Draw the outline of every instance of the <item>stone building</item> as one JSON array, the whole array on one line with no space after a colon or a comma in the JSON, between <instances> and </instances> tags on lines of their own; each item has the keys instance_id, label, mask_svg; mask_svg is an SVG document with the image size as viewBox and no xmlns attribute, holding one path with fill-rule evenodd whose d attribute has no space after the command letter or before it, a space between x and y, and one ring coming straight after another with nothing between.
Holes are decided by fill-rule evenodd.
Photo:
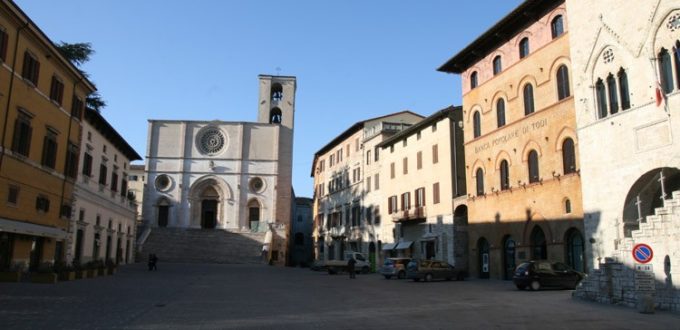
<instances>
[{"instance_id":1,"label":"stone building","mask_svg":"<svg viewBox=\"0 0 680 330\"><path fill-rule=\"evenodd\" d=\"M380 171L381 164L379 142L423 119L421 116L407 110L358 122L340 134L314 154L311 175L314 179L314 247L316 260L327 260L342 259L345 251L367 252L373 266L380 262L379 252L383 243L383 239L392 240L391 232L385 239L381 234L384 222L382 218L384 213L380 206L382 200Z\"/></svg>"},{"instance_id":2,"label":"stone building","mask_svg":"<svg viewBox=\"0 0 680 330\"><path fill-rule=\"evenodd\" d=\"M143 202L144 192L146 184L146 175L144 171L144 164L132 164L129 166L128 179L128 190L130 194L134 197L135 202L137 206L137 225L141 225L143 222L142 211L143 213Z\"/></svg>"},{"instance_id":3,"label":"stone building","mask_svg":"<svg viewBox=\"0 0 680 330\"><path fill-rule=\"evenodd\" d=\"M580 166L572 84L567 11L563 0L527 0L439 68L443 72L460 74L462 82L466 169L467 175L470 270L472 276L510 279L518 262L529 259L548 259L566 262L576 269L583 270L585 266Z\"/></svg>"},{"instance_id":4,"label":"stone building","mask_svg":"<svg viewBox=\"0 0 680 330\"><path fill-rule=\"evenodd\" d=\"M13 1L1 0L0 8L0 98L3 109L0 114L0 269L27 267L34 271L41 263L65 260L69 222L72 216L73 193L76 177L85 97L96 90L93 84L67 59L61 53L39 27L13 2Z\"/></svg>"},{"instance_id":5,"label":"stone building","mask_svg":"<svg viewBox=\"0 0 680 330\"><path fill-rule=\"evenodd\" d=\"M405 257L444 260L460 269L468 269L466 201L467 197L465 179L465 158L463 147L463 107L447 107L384 140L376 146L380 149L380 175L382 179L380 194L382 198L380 207L384 212L381 236L383 242L382 249L386 257Z\"/></svg>"},{"instance_id":6,"label":"stone building","mask_svg":"<svg viewBox=\"0 0 680 330\"><path fill-rule=\"evenodd\" d=\"M581 168L588 268L596 271L593 279L602 279L601 283L587 283L585 296L603 301L634 304L640 295L653 294L659 307L680 310L677 284L672 281L679 277L680 247L678 192L680 188L680 145L676 138L680 133L680 2L669 0L635 2L615 1L567 0L567 7L570 24L571 53L577 127ZM644 290L637 281L632 249L638 243L647 243L653 250L653 259L645 266L655 281Z\"/></svg>"},{"instance_id":7,"label":"stone building","mask_svg":"<svg viewBox=\"0 0 680 330\"><path fill-rule=\"evenodd\" d=\"M130 168L130 161L142 159L103 117L99 112L92 109L86 109L82 124L83 130L80 154L80 168L74 194L74 217L71 224L67 254L67 261L82 264L94 260L111 261L121 265L134 261L137 204L128 192L128 175Z\"/></svg>"},{"instance_id":8,"label":"stone building","mask_svg":"<svg viewBox=\"0 0 680 330\"><path fill-rule=\"evenodd\" d=\"M289 264L292 266L308 266L312 264L313 260L313 239L312 235L313 221L313 214L312 212L313 202L312 198L296 197L293 217L291 225L291 238L289 241L290 260Z\"/></svg>"},{"instance_id":9,"label":"stone building","mask_svg":"<svg viewBox=\"0 0 680 330\"><path fill-rule=\"evenodd\" d=\"M148 182L144 195L143 217L151 228L165 227L257 232L276 231L269 252L274 263L283 265L288 257L286 253L289 227L293 211L292 182L292 158L296 81L295 77L259 75L258 122L195 121L179 120L149 120L149 131L147 145L146 177Z\"/></svg>"}]
</instances>

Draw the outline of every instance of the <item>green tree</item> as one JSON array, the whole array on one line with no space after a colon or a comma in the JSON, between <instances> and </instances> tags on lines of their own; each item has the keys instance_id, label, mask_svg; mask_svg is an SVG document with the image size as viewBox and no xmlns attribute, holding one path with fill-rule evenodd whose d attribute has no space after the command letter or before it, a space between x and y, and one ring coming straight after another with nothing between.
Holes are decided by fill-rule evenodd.
<instances>
[{"instance_id":1,"label":"green tree","mask_svg":"<svg viewBox=\"0 0 680 330\"><path fill-rule=\"evenodd\" d=\"M89 75L79 67L90 60L90 56L96 52L92 48L91 43L68 43L61 41L59 44L55 45L64 56L75 65L84 76L89 78ZM106 106L106 103L98 92L94 92L87 96L86 101L87 106L97 111L99 111Z\"/></svg>"}]
</instances>

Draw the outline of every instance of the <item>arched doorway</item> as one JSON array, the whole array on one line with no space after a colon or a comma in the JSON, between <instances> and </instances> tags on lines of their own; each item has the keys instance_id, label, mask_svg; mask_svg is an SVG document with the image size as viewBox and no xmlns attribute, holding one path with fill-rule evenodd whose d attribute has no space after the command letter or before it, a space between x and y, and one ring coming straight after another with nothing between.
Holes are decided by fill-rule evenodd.
<instances>
[{"instance_id":1,"label":"arched doorway","mask_svg":"<svg viewBox=\"0 0 680 330\"><path fill-rule=\"evenodd\" d=\"M369 260L371 264L371 272L375 272L376 270L376 246L374 242L370 242L369 245Z\"/></svg>"},{"instance_id":2,"label":"arched doorway","mask_svg":"<svg viewBox=\"0 0 680 330\"><path fill-rule=\"evenodd\" d=\"M217 210L219 195L215 189L211 186L207 186L203 191L200 197L201 199L201 229L215 229L217 222Z\"/></svg>"},{"instance_id":3,"label":"arched doorway","mask_svg":"<svg viewBox=\"0 0 680 330\"><path fill-rule=\"evenodd\" d=\"M566 248L565 258L568 265L574 269L581 272L585 272L584 247L584 242L583 237L577 229L573 228L566 232L565 236Z\"/></svg>"},{"instance_id":4,"label":"arched doorway","mask_svg":"<svg viewBox=\"0 0 680 330\"><path fill-rule=\"evenodd\" d=\"M639 229L639 221L643 220L646 216L654 214L654 209L663 206L662 194L665 193L666 199L670 198L673 191L680 190L680 169L667 167L662 168L657 168L646 173L639 178L631 187L626 197L623 211L624 233L625 237L631 237L631 231ZM661 183L663 181L663 190Z\"/></svg>"},{"instance_id":5,"label":"arched doorway","mask_svg":"<svg viewBox=\"0 0 680 330\"><path fill-rule=\"evenodd\" d=\"M233 199L233 194L227 184L220 178L211 175L202 178L193 183L189 192L190 214L188 219L183 219L183 224L188 224L191 228L213 229L219 227L227 227L229 223L223 218L226 213L224 208L232 203ZM240 223L232 223L232 227L238 227Z\"/></svg>"},{"instance_id":6,"label":"arched doorway","mask_svg":"<svg viewBox=\"0 0 680 330\"><path fill-rule=\"evenodd\" d=\"M531 238L531 253L532 259L536 260L540 260L547 259L547 245L544 233L542 229L537 225L536 225L532 231Z\"/></svg>"},{"instance_id":7,"label":"arched doorway","mask_svg":"<svg viewBox=\"0 0 680 330\"><path fill-rule=\"evenodd\" d=\"M516 244L514 240L513 240L511 236L507 235L503 241L503 252L504 274L504 280L511 280L516 266Z\"/></svg>"},{"instance_id":8,"label":"arched doorway","mask_svg":"<svg viewBox=\"0 0 680 330\"><path fill-rule=\"evenodd\" d=\"M479 278L488 279L490 272L490 265L489 244L487 240L483 237L478 240L477 246L478 254Z\"/></svg>"},{"instance_id":9,"label":"arched doorway","mask_svg":"<svg viewBox=\"0 0 680 330\"><path fill-rule=\"evenodd\" d=\"M260 223L261 215L261 204L255 199L253 199L248 202L248 226L251 231L258 231Z\"/></svg>"},{"instance_id":10,"label":"arched doorway","mask_svg":"<svg viewBox=\"0 0 680 330\"><path fill-rule=\"evenodd\" d=\"M169 218L169 212L170 204L167 199L163 198L161 198L158 203L157 206L158 210L157 215L157 223L158 227L166 227L168 226Z\"/></svg>"}]
</instances>

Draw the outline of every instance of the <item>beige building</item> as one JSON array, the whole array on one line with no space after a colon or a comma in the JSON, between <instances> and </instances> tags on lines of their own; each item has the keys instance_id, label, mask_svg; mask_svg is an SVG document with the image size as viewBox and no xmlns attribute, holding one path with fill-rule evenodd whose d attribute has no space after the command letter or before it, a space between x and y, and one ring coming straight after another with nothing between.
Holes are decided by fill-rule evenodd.
<instances>
[{"instance_id":1,"label":"beige building","mask_svg":"<svg viewBox=\"0 0 680 330\"><path fill-rule=\"evenodd\" d=\"M315 255L316 260L329 260L344 258L344 251L367 252L374 266L379 262L379 253L383 243L382 230L384 222L389 220L384 219L384 211L381 207L381 185L384 179L381 175L381 153L378 144L388 137L404 129L421 120L421 116L408 111L391 114L358 122L343 132L315 153L313 162L311 175L314 179L314 196L313 213L315 218L313 231ZM387 239L391 240L391 234Z\"/></svg>"},{"instance_id":2,"label":"beige building","mask_svg":"<svg viewBox=\"0 0 680 330\"><path fill-rule=\"evenodd\" d=\"M87 109L84 114L82 147L80 157L80 171L74 195L74 211L77 216L72 220L67 257L67 261L81 264L94 260L110 261L119 264L133 263L136 228L136 205L133 196L129 194L128 181L130 161L142 159L97 110Z\"/></svg>"},{"instance_id":3,"label":"beige building","mask_svg":"<svg viewBox=\"0 0 680 330\"><path fill-rule=\"evenodd\" d=\"M473 276L510 279L518 262L530 259L549 259L563 261L580 270L585 268L580 166L573 95L569 41L569 22L564 1L528 0L467 46L442 66L439 71L460 74L462 79L465 137L465 150L468 192L470 271Z\"/></svg>"},{"instance_id":4,"label":"beige building","mask_svg":"<svg viewBox=\"0 0 680 330\"><path fill-rule=\"evenodd\" d=\"M383 242L382 249L386 256L444 260L460 269L467 269L467 208L465 204L467 198L465 182L465 159L463 147L463 107L449 107L435 113L404 130L386 139L377 146L380 150L380 176L382 180L380 209L384 212L380 236Z\"/></svg>"},{"instance_id":5,"label":"beige building","mask_svg":"<svg viewBox=\"0 0 680 330\"><path fill-rule=\"evenodd\" d=\"M134 196L135 202L137 206L136 209L137 214L136 217L137 221L137 225L141 225L143 222L142 212L143 210L143 204L144 192L147 182L143 164L131 164L128 174L128 189L131 195Z\"/></svg>"}]
</instances>

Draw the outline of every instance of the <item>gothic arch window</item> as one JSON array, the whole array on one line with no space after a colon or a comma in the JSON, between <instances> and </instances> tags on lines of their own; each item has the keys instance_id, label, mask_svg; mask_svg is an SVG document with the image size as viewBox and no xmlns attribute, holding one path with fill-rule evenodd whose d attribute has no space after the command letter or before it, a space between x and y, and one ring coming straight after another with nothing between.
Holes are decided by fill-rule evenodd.
<instances>
[{"instance_id":1,"label":"gothic arch window","mask_svg":"<svg viewBox=\"0 0 680 330\"><path fill-rule=\"evenodd\" d=\"M630 108L630 95L628 83L627 74L625 70L622 67L617 74L618 78L620 95L621 101L621 109L626 110Z\"/></svg>"},{"instance_id":2,"label":"gothic arch window","mask_svg":"<svg viewBox=\"0 0 680 330\"><path fill-rule=\"evenodd\" d=\"M473 115L473 134L474 138L481 136L481 116L479 111L476 111Z\"/></svg>"},{"instance_id":3,"label":"gothic arch window","mask_svg":"<svg viewBox=\"0 0 680 330\"><path fill-rule=\"evenodd\" d=\"M566 261L569 266L575 270L582 272L585 270L584 255L584 240L580 232L576 229L572 228L567 232L566 237L566 250Z\"/></svg>"},{"instance_id":4,"label":"gothic arch window","mask_svg":"<svg viewBox=\"0 0 680 330\"><path fill-rule=\"evenodd\" d=\"M564 174L576 173L575 152L574 143L571 138L568 138L563 141L562 148L563 164L563 168Z\"/></svg>"},{"instance_id":5,"label":"gothic arch window","mask_svg":"<svg viewBox=\"0 0 680 330\"><path fill-rule=\"evenodd\" d=\"M254 199L248 202L248 225L251 230L257 230L259 226L259 224L261 217L261 210L260 203L256 200Z\"/></svg>"},{"instance_id":6,"label":"gothic arch window","mask_svg":"<svg viewBox=\"0 0 680 330\"><path fill-rule=\"evenodd\" d=\"M538 154L535 150L531 150L528 155L529 184L530 183L534 183L539 182L539 171Z\"/></svg>"},{"instance_id":7,"label":"gothic arch window","mask_svg":"<svg viewBox=\"0 0 680 330\"><path fill-rule=\"evenodd\" d=\"M519 55L520 59L522 59L529 55L530 49L529 41L528 37L526 37L522 39L519 44Z\"/></svg>"},{"instance_id":8,"label":"gothic arch window","mask_svg":"<svg viewBox=\"0 0 680 330\"><path fill-rule=\"evenodd\" d=\"M509 168L507 160L502 160L500 164L500 186L501 190L505 190L509 189L510 185L509 184Z\"/></svg>"},{"instance_id":9,"label":"gothic arch window","mask_svg":"<svg viewBox=\"0 0 680 330\"><path fill-rule=\"evenodd\" d=\"M597 105L599 118L603 118L607 117L607 103L606 92L604 83L602 79L598 79L595 85Z\"/></svg>"},{"instance_id":10,"label":"gothic arch window","mask_svg":"<svg viewBox=\"0 0 680 330\"><path fill-rule=\"evenodd\" d=\"M664 48L662 48L658 55L658 59L660 75L661 85L663 89L664 93L668 94L674 89L673 78L673 71L672 66L671 57L668 51Z\"/></svg>"},{"instance_id":11,"label":"gothic arch window","mask_svg":"<svg viewBox=\"0 0 680 330\"><path fill-rule=\"evenodd\" d=\"M477 87L478 85L478 75L477 71L474 71L470 76L470 89L473 89Z\"/></svg>"},{"instance_id":12,"label":"gothic arch window","mask_svg":"<svg viewBox=\"0 0 680 330\"><path fill-rule=\"evenodd\" d=\"M534 103L533 90L533 86L529 83L528 83L524 86L523 90L524 104L525 115L529 115L535 111Z\"/></svg>"},{"instance_id":13,"label":"gothic arch window","mask_svg":"<svg viewBox=\"0 0 680 330\"><path fill-rule=\"evenodd\" d=\"M544 232L537 224L533 230L531 235L532 257L535 260L540 260L547 259L547 244Z\"/></svg>"},{"instance_id":14,"label":"gothic arch window","mask_svg":"<svg viewBox=\"0 0 680 330\"><path fill-rule=\"evenodd\" d=\"M610 114L617 114L619 106L618 97L618 91L617 87L616 80L612 74L610 73L606 79L609 96L609 106L610 104L609 110Z\"/></svg>"},{"instance_id":15,"label":"gothic arch window","mask_svg":"<svg viewBox=\"0 0 680 330\"><path fill-rule=\"evenodd\" d=\"M493 74L494 76L498 74L502 71L502 65L501 56L499 55L493 59Z\"/></svg>"},{"instance_id":16,"label":"gothic arch window","mask_svg":"<svg viewBox=\"0 0 680 330\"><path fill-rule=\"evenodd\" d=\"M498 100L496 105L497 121L498 128L505 126L506 122L505 117L505 103L503 99L502 98Z\"/></svg>"},{"instance_id":17,"label":"gothic arch window","mask_svg":"<svg viewBox=\"0 0 680 330\"><path fill-rule=\"evenodd\" d=\"M282 114L281 110L277 107L270 109L270 113L269 120L270 124L280 124L282 121Z\"/></svg>"},{"instance_id":18,"label":"gothic arch window","mask_svg":"<svg viewBox=\"0 0 680 330\"><path fill-rule=\"evenodd\" d=\"M479 167L476 171L476 192L477 196L483 196L484 194L484 176L483 169Z\"/></svg>"},{"instance_id":19,"label":"gothic arch window","mask_svg":"<svg viewBox=\"0 0 680 330\"><path fill-rule=\"evenodd\" d=\"M274 83L271 88L271 100L275 102L280 102L283 98L283 94L282 85L279 83Z\"/></svg>"},{"instance_id":20,"label":"gothic arch window","mask_svg":"<svg viewBox=\"0 0 680 330\"><path fill-rule=\"evenodd\" d=\"M552 37L554 39L560 36L564 33L564 30L563 17L560 15L554 18L551 23L551 27Z\"/></svg>"},{"instance_id":21,"label":"gothic arch window","mask_svg":"<svg viewBox=\"0 0 680 330\"><path fill-rule=\"evenodd\" d=\"M565 199L564 202L564 210L565 214L570 214L572 211L571 201L569 199Z\"/></svg>"},{"instance_id":22,"label":"gothic arch window","mask_svg":"<svg viewBox=\"0 0 680 330\"><path fill-rule=\"evenodd\" d=\"M556 77L557 81L558 96L558 100L562 100L570 96L569 77L568 70L566 65L562 65L558 68Z\"/></svg>"}]
</instances>

